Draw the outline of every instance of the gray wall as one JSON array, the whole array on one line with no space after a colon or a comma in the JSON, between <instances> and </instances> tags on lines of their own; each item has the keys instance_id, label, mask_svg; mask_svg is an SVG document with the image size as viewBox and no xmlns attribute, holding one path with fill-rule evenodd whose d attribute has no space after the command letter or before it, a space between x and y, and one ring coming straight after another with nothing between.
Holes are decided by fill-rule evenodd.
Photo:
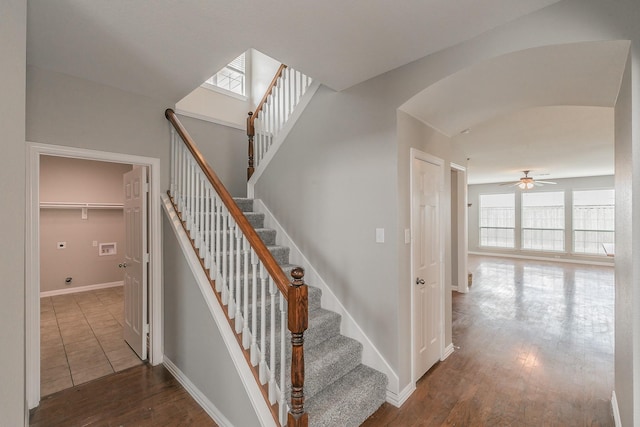
<instances>
[{"instance_id":1,"label":"gray wall","mask_svg":"<svg viewBox=\"0 0 640 427\"><path fill-rule=\"evenodd\" d=\"M204 300L195 278L179 245L177 238L167 217L163 215L164 317L164 353L225 416L234 426L258 426L259 422L222 338L213 318Z\"/></svg>"},{"instance_id":2,"label":"gray wall","mask_svg":"<svg viewBox=\"0 0 640 427\"><path fill-rule=\"evenodd\" d=\"M88 209L87 219L81 219L81 209L54 209L40 208L40 291L51 291L91 285L109 283L123 280L123 270L117 267L124 257L125 231L124 219L122 209ZM123 203L122 177L124 173L131 170L132 165L48 156L40 156L40 202L110 203ZM117 254L99 256L99 243L117 243ZM64 250L57 247L57 242L66 242L67 246ZM66 276L74 278L69 285L65 281ZM98 243L98 247L93 247L93 241Z\"/></svg>"},{"instance_id":3,"label":"gray wall","mask_svg":"<svg viewBox=\"0 0 640 427\"><path fill-rule=\"evenodd\" d=\"M640 42L640 28L637 24L640 6L632 0L605 3L597 0L565 0L460 44L421 59L339 93L321 87L256 187L256 196L263 199L388 361L399 374L401 387L410 380L406 374L410 362L410 339L406 313L410 303L406 289L409 285L408 252L400 235L401 230L408 227L408 201L406 184L401 183L399 177L408 176L407 166L401 164L404 151L397 145L401 124L396 120L397 108L413 96L439 80L476 63L519 50L552 44L615 39L632 40L632 111L640 111L640 75L637 65ZM640 386L640 372L635 373L631 354L626 354L616 364L617 379L616 390L620 397L624 425L634 425L633 401L640 412L640 393L634 394L634 382ZM617 324L624 336L636 343L640 341L640 319L637 309L633 316L619 320ZM615 146L639 139L640 119L630 120L635 132L618 132ZM617 191L623 185L632 197L640 200L640 191L634 187L630 175L616 182ZM373 238L374 227L386 227L387 243L375 245ZM634 288L637 277L624 269L631 279L618 287ZM640 308L640 293L627 289L634 297L634 305ZM632 216L631 206L620 215ZM631 232L631 227L622 227L619 232ZM629 155L622 162L631 160Z\"/></svg>"},{"instance_id":4,"label":"gray wall","mask_svg":"<svg viewBox=\"0 0 640 427\"><path fill-rule=\"evenodd\" d=\"M246 197L247 187L247 139L246 132L231 127L181 115L179 118L214 171L218 176L233 197Z\"/></svg>"},{"instance_id":5,"label":"gray wall","mask_svg":"<svg viewBox=\"0 0 640 427\"><path fill-rule=\"evenodd\" d=\"M569 198L573 190L585 190L614 188L614 176L600 176L594 177L559 179L552 181L558 184L535 188L526 192L565 191L565 247L568 252L560 253L552 252L530 251L520 249L482 248L479 243L479 196L482 194L515 193L516 207L516 212L520 212L520 196L523 191L516 187L508 187L495 184L468 185L468 201L473 205L468 209L469 244L468 248L470 252L482 252L487 253L550 258L568 260L576 260L590 262L601 262L613 264L613 258L575 255L571 253L572 232L571 228L572 214L571 203ZM517 241L520 232L520 228L517 223L515 232Z\"/></svg>"},{"instance_id":6,"label":"gray wall","mask_svg":"<svg viewBox=\"0 0 640 427\"><path fill-rule=\"evenodd\" d=\"M169 125L164 116L166 105L159 101L98 84L71 76L29 66L27 72L27 93L26 106L27 110L26 131L27 141L83 148L109 152L129 154L157 158L161 160L161 188L168 189L169 177Z\"/></svg>"},{"instance_id":7,"label":"gray wall","mask_svg":"<svg viewBox=\"0 0 640 427\"><path fill-rule=\"evenodd\" d=\"M2 155L0 155L0 183L3 207L0 211L0 222L2 226L2 240L4 244L0 252L0 270L2 274L2 297L0 301L0 382L0 412L3 426L20 426L24 424L25 414L25 323L24 290L25 276L25 151L24 147L25 133L25 79L26 57L26 2L22 0L3 0L0 4L0 76L0 92L2 100L0 104L0 129L2 133Z\"/></svg>"}]
</instances>

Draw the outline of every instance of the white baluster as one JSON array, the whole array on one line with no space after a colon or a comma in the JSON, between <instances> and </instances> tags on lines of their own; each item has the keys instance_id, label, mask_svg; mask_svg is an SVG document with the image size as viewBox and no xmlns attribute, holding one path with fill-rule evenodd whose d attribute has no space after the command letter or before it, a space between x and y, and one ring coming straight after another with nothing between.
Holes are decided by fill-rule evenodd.
<instances>
[{"instance_id":1,"label":"white baluster","mask_svg":"<svg viewBox=\"0 0 640 427\"><path fill-rule=\"evenodd\" d=\"M266 295L267 291L266 286L268 279L264 266L260 262L260 264L261 299L260 328L260 355L259 376L261 384L265 384L267 380L266 351L266 329L267 325L266 312L266 302L267 304Z\"/></svg>"},{"instance_id":2,"label":"white baluster","mask_svg":"<svg viewBox=\"0 0 640 427\"><path fill-rule=\"evenodd\" d=\"M281 424L286 423L287 411L287 405L285 393L286 389L285 382L286 358L285 349L286 334L285 334L287 322L286 321L285 302L282 293L279 292L280 316L281 321L280 330L281 341L280 344L280 387L279 404Z\"/></svg>"},{"instance_id":3,"label":"white baluster","mask_svg":"<svg viewBox=\"0 0 640 427\"><path fill-rule=\"evenodd\" d=\"M244 325L242 330L243 338L243 348L248 349L251 341L249 327L248 317L249 293L249 286L250 278L248 273L249 271L249 243L244 235L242 238L243 254L244 265L243 268L243 302L244 307L242 312Z\"/></svg>"},{"instance_id":4,"label":"white baluster","mask_svg":"<svg viewBox=\"0 0 640 427\"><path fill-rule=\"evenodd\" d=\"M209 185L208 181L203 183L203 187L204 209L203 215L204 225L203 233L204 241L204 264L206 269L209 269L209 274L211 279L211 272L212 268L211 261L211 230L212 202L211 197L209 191Z\"/></svg>"},{"instance_id":5,"label":"white baluster","mask_svg":"<svg viewBox=\"0 0 640 427\"><path fill-rule=\"evenodd\" d=\"M215 199L216 203L215 231L214 235L216 240L215 247L215 259L216 269L218 273L216 277L216 291L221 293L224 286L224 282L225 278L223 274L224 264L222 260L222 253L224 249L221 244L223 230L222 223L222 204L216 193Z\"/></svg>"},{"instance_id":6,"label":"white baluster","mask_svg":"<svg viewBox=\"0 0 640 427\"><path fill-rule=\"evenodd\" d=\"M175 129L171 126L170 145L171 158L170 161L171 162L170 169L170 190L171 196L175 198L176 194L175 182L176 178L176 173L175 169L177 156L176 155Z\"/></svg>"},{"instance_id":7,"label":"white baluster","mask_svg":"<svg viewBox=\"0 0 640 427\"><path fill-rule=\"evenodd\" d=\"M229 301L228 276L229 248L228 238L229 228L229 223L228 212L225 206L223 204L221 213L223 225L221 230L223 243L222 244L221 258L222 272L222 299L223 305L228 305Z\"/></svg>"},{"instance_id":8,"label":"white baluster","mask_svg":"<svg viewBox=\"0 0 640 427\"><path fill-rule=\"evenodd\" d=\"M237 225L235 234L236 240L236 252L235 277L236 281L235 288L236 293L235 299L236 307L235 327L236 333L241 333L243 325L242 304L242 285L241 268L243 251L242 250L242 232Z\"/></svg>"},{"instance_id":9,"label":"white baluster","mask_svg":"<svg viewBox=\"0 0 640 427\"><path fill-rule=\"evenodd\" d=\"M230 224L229 237L229 264L228 277L229 295L228 308L229 318L234 319L236 314L235 285L235 258L236 252L235 243L236 239L234 238L237 232L235 220L231 217L229 217Z\"/></svg>"},{"instance_id":10,"label":"white baluster","mask_svg":"<svg viewBox=\"0 0 640 427\"><path fill-rule=\"evenodd\" d=\"M276 389L275 365L276 355L276 296L276 287L273 278L269 277L270 307L270 343L269 347L270 351L270 357L269 366L270 374L268 391L269 389L269 399L271 404L274 404L277 398Z\"/></svg>"},{"instance_id":11,"label":"white baluster","mask_svg":"<svg viewBox=\"0 0 640 427\"><path fill-rule=\"evenodd\" d=\"M201 205L201 181L200 177L199 168L196 163L196 173L194 174L195 180L194 187L195 185L194 192L195 199L194 202L194 225L195 235L194 244L197 249L201 249L201 227L200 218L201 220L200 212L202 208Z\"/></svg>"},{"instance_id":12,"label":"white baluster","mask_svg":"<svg viewBox=\"0 0 640 427\"><path fill-rule=\"evenodd\" d=\"M250 251L251 253L252 275L252 292L251 333L250 358L252 366L256 366L258 362L258 357L257 338L258 334L257 323L257 283L258 281L257 268L259 260L255 252L251 247Z\"/></svg>"}]
</instances>

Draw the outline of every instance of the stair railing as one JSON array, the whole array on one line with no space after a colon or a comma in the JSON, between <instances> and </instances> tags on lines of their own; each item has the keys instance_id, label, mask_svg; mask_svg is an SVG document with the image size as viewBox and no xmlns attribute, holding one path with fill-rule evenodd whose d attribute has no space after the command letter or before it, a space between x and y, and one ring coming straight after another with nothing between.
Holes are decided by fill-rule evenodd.
<instances>
[{"instance_id":1,"label":"stair railing","mask_svg":"<svg viewBox=\"0 0 640 427\"><path fill-rule=\"evenodd\" d=\"M249 112L247 120L248 152L248 160L247 179L250 179L253 173L269 150L274 140L282 129L307 90L312 83L312 79L300 72L281 64L265 94L254 112Z\"/></svg>"},{"instance_id":2,"label":"stair railing","mask_svg":"<svg viewBox=\"0 0 640 427\"><path fill-rule=\"evenodd\" d=\"M171 123L171 174L169 195L215 292L225 312L272 412L275 422L283 426L304 427L308 426L308 415L304 410L304 332L308 326L308 289L303 281L304 271L300 268L294 269L292 276L294 280L290 283L283 271L225 187L206 161L172 109L166 109L165 116ZM285 384L287 355L285 326L291 331L291 384ZM285 395L289 386L291 391L290 409Z\"/></svg>"}]
</instances>

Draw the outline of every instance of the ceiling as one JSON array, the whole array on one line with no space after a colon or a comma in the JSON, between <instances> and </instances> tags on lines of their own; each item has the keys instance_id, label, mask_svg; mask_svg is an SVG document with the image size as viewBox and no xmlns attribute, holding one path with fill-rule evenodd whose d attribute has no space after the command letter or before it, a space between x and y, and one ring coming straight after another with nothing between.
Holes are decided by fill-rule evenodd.
<instances>
[{"instance_id":1,"label":"ceiling","mask_svg":"<svg viewBox=\"0 0 640 427\"><path fill-rule=\"evenodd\" d=\"M456 149L461 150L468 159L468 178L470 184L513 181L522 176L522 170L532 170L532 175L546 179L606 175L614 174L614 134L613 107L616 101L629 49L628 41L604 41L539 47L508 54L470 67L446 78L425 89L407 102L401 109L450 137Z\"/></svg>"},{"instance_id":2,"label":"ceiling","mask_svg":"<svg viewBox=\"0 0 640 427\"><path fill-rule=\"evenodd\" d=\"M557 2L559 0L406 0L401 3L384 0L326 0L308 3L295 0L229 1L175 0L28 0L27 64L60 72L174 104L250 46L309 75L337 91L476 36L495 27ZM521 170L529 169L547 179L613 173L613 122L612 111L629 47L627 42L616 41L537 48L511 54L469 67L429 87L407 102L402 109L452 138L453 144L469 157L469 183L512 181L518 178Z\"/></svg>"},{"instance_id":3,"label":"ceiling","mask_svg":"<svg viewBox=\"0 0 640 427\"><path fill-rule=\"evenodd\" d=\"M161 100L176 102L242 52L252 47L309 75L333 89L341 90L412 61L476 36L483 32L554 3L559 0L406 0L400 3L386 0L326 0L311 2L292 0L231 1L175 0L134 1L128 0L28 0L27 62L31 65L64 73Z\"/></svg>"}]
</instances>

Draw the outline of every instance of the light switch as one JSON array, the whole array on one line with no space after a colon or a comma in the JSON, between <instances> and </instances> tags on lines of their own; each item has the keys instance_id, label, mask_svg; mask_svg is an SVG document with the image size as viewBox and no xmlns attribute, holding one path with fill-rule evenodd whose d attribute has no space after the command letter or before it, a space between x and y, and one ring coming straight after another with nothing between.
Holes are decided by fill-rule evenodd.
<instances>
[{"instance_id":1,"label":"light switch","mask_svg":"<svg viewBox=\"0 0 640 427\"><path fill-rule=\"evenodd\" d=\"M385 239L384 232L384 228L376 228L376 243L384 243Z\"/></svg>"},{"instance_id":2,"label":"light switch","mask_svg":"<svg viewBox=\"0 0 640 427\"><path fill-rule=\"evenodd\" d=\"M93 247L97 247L98 245L98 241L94 240L93 242L92 240L92 245Z\"/></svg>"},{"instance_id":3,"label":"light switch","mask_svg":"<svg viewBox=\"0 0 640 427\"><path fill-rule=\"evenodd\" d=\"M410 244L411 242L411 234L410 229L406 228L404 231L404 238L405 244Z\"/></svg>"}]
</instances>

